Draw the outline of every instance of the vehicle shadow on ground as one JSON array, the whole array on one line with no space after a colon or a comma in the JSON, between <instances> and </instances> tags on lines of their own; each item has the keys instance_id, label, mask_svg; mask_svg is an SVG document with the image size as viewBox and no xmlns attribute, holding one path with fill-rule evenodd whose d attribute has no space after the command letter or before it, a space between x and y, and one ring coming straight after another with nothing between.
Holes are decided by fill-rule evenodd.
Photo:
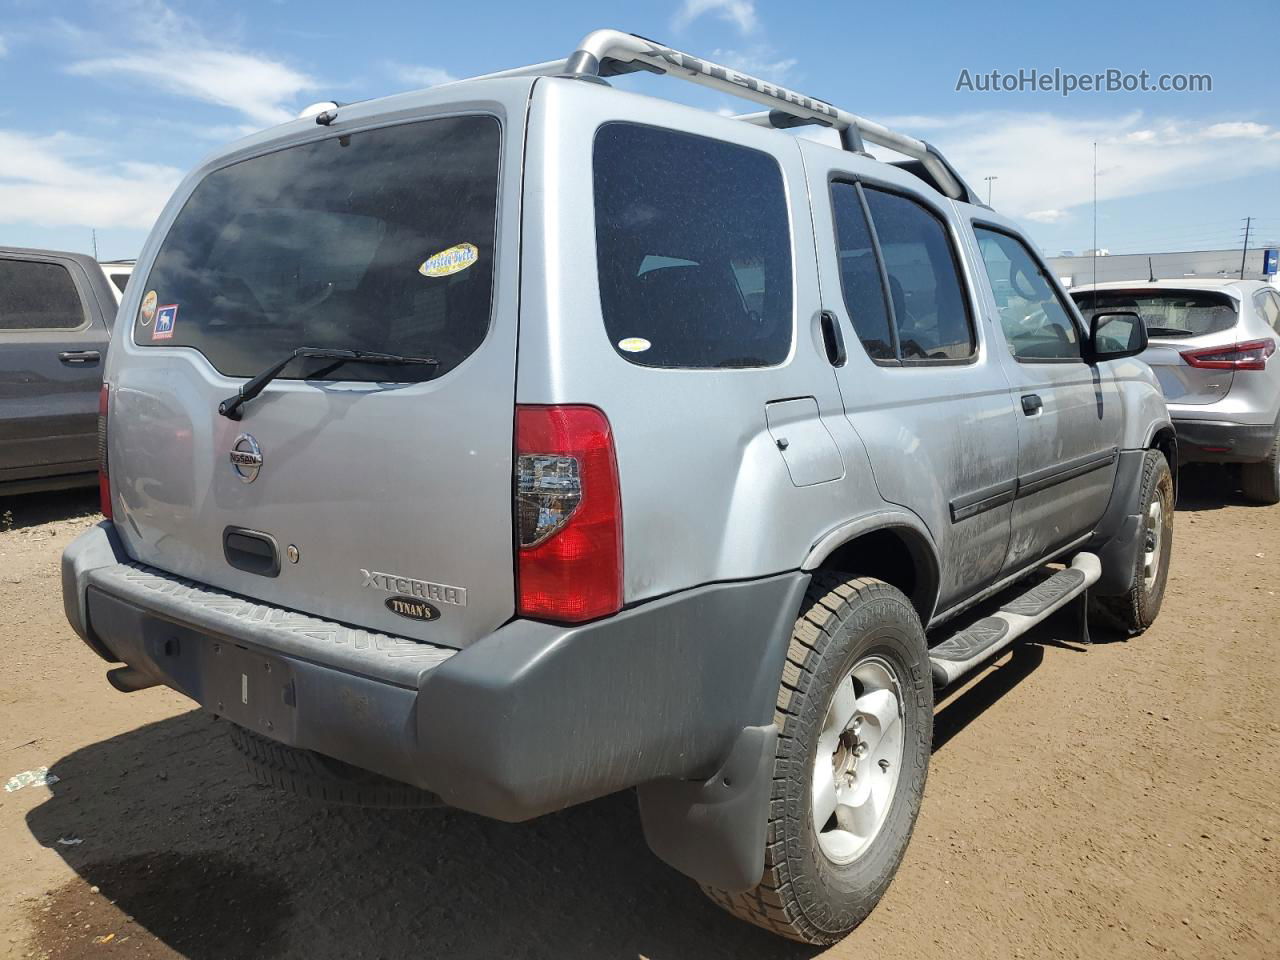
<instances>
[{"instance_id":1,"label":"vehicle shadow on ground","mask_svg":"<svg viewBox=\"0 0 1280 960\"><path fill-rule=\"evenodd\" d=\"M96 956L90 935L133 936L140 956L222 960L241 958L437 957L458 960L506 958L633 958L719 957L799 960L817 953L737 921L705 899L694 883L655 859L644 842L633 792L619 794L529 823L505 824L448 810L390 811L326 806L259 786L246 774L221 722L197 710L78 749L52 766L51 797L26 816L35 839L63 857L79 877L31 908L38 944L55 957ZM144 930L163 942L146 947ZM85 903L98 902L97 916Z\"/></svg>"},{"instance_id":2,"label":"vehicle shadow on ground","mask_svg":"<svg viewBox=\"0 0 1280 960\"><path fill-rule=\"evenodd\" d=\"M93 487L11 496L0 496L0 532L11 529L24 529L52 522L96 515L99 509L97 488Z\"/></svg>"},{"instance_id":3,"label":"vehicle shadow on ground","mask_svg":"<svg viewBox=\"0 0 1280 960\"><path fill-rule=\"evenodd\" d=\"M1202 464L1188 464L1181 468L1178 474L1176 511L1200 511L1215 510L1230 506L1265 507L1246 498L1243 494L1238 467L1234 465Z\"/></svg>"}]
</instances>

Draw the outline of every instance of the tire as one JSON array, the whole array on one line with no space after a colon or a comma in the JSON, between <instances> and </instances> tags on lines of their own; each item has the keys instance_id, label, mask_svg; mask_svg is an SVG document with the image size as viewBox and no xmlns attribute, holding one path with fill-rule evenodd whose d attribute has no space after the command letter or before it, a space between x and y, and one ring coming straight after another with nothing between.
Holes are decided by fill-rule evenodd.
<instances>
[{"instance_id":1,"label":"tire","mask_svg":"<svg viewBox=\"0 0 1280 960\"><path fill-rule=\"evenodd\" d=\"M1247 499L1256 503L1267 505L1274 505L1280 502L1280 432L1272 443L1268 457L1263 462L1243 464L1241 468L1242 489Z\"/></svg>"},{"instance_id":2,"label":"tire","mask_svg":"<svg viewBox=\"0 0 1280 960\"><path fill-rule=\"evenodd\" d=\"M250 772L259 782L302 797L339 805L405 809L442 806L440 799L435 795L404 783L369 772L311 751L281 744L231 722L229 726L231 740L244 759Z\"/></svg>"},{"instance_id":3,"label":"tire","mask_svg":"<svg viewBox=\"0 0 1280 960\"><path fill-rule=\"evenodd\" d=\"M1131 635L1141 634L1154 622L1161 608L1166 588L1173 538L1174 493L1173 477L1163 453L1149 449L1145 454L1139 491L1138 510L1143 519L1140 541L1129 592L1120 596L1099 598L1098 605L1103 613Z\"/></svg>"},{"instance_id":4,"label":"tire","mask_svg":"<svg viewBox=\"0 0 1280 960\"><path fill-rule=\"evenodd\" d=\"M931 750L933 719L933 691L925 636L915 609L900 591L879 580L819 572L812 581L791 638L777 700L775 723L779 729L765 855L765 872L758 887L737 895L705 887L707 896L730 913L773 932L804 943L824 945L838 941L860 924L880 900L901 862L920 808ZM877 737L879 745L852 763L890 756L892 723L881 725L868 710L860 728L851 726L836 742L838 753L830 754L832 718L848 711L850 689L860 712L887 688L886 676L897 685L899 710L896 718L901 750L896 779L887 785L894 768L872 763L857 767L853 780L841 776L840 760L851 761L848 738ZM820 763L832 763L833 775L827 779L847 785L830 796L854 797L862 786L887 788L879 826L860 838L839 828L845 823L834 814L823 824L815 824L816 782ZM845 686L857 667L857 685ZM837 812L848 818L851 808L839 807Z\"/></svg>"}]
</instances>

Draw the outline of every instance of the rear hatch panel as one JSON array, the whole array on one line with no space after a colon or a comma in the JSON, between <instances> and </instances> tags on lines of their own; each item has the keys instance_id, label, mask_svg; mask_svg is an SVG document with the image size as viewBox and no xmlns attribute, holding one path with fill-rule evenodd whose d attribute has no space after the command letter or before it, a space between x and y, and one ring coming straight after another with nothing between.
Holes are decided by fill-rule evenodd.
<instances>
[{"instance_id":1,"label":"rear hatch panel","mask_svg":"<svg viewBox=\"0 0 1280 960\"><path fill-rule=\"evenodd\" d=\"M429 91L341 109L332 130L294 123L195 173L180 189L149 240L121 310L120 334L106 373L113 390L108 439L116 523L129 555L149 565L232 593L367 629L462 648L510 619L514 608L511 492L521 154L529 80L499 80L457 88L485 93L483 100ZM240 422L218 415L218 403L295 346L338 347L437 356L439 369L352 364L325 372L323 361L298 361L244 407ZM228 527L260 532L277 546L280 572L274 578L236 568L223 553ZM209 174L265 159L275 169L222 186L199 223L189 229L178 210L201 207L197 185ZM322 167L341 173L319 189L301 184L318 166L279 161L297 144L324 151ZM230 459L232 449L259 449L262 463L249 483ZM324 208L299 229L293 212L299 205ZM245 209L220 218L208 210L237 203ZM183 263L200 272L202 286L184 279ZM277 264L264 281L262 262ZM164 309L176 302L176 322Z\"/></svg>"}]
</instances>

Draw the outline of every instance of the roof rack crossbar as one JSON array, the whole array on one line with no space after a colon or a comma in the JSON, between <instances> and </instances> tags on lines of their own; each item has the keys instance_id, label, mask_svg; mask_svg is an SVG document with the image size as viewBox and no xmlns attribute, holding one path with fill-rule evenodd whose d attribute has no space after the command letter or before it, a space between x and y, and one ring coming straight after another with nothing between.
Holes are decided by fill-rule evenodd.
<instances>
[{"instance_id":1,"label":"roof rack crossbar","mask_svg":"<svg viewBox=\"0 0 1280 960\"><path fill-rule=\"evenodd\" d=\"M587 35L569 58L491 73L475 79L528 76L564 76L593 79L642 69L682 79L762 104L769 109L763 113L747 115L740 118L763 126L780 127L814 122L838 130L845 149L863 153L863 140L879 145L921 162L945 194L956 199L969 199L969 191L943 156L931 145L817 99L702 58L696 57L640 36L611 29L599 29Z\"/></svg>"}]
</instances>

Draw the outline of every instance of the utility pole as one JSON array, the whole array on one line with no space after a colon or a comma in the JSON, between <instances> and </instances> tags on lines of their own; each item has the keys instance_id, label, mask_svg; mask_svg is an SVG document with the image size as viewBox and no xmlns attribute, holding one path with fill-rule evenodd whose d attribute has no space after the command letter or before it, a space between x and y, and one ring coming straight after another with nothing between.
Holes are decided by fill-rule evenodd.
<instances>
[{"instance_id":1,"label":"utility pole","mask_svg":"<svg viewBox=\"0 0 1280 960\"><path fill-rule=\"evenodd\" d=\"M989 176L983 178L987 182L988 188L988 206L991 206L992 196L992 181L998 179L998 176Z\"/></svg>"},{"instance_id":2,"label":"utility pole","mask_svg":"<svg viewBox=\"0 0 1280 960\"><path fill-rule=\"evenodd\" d=\"M96 238L96 228L91 229L92 243L92 249L93 257L96 261L98 258L98 248Z\"/></svg>"},{"instance_id":3,"label":"utility pole","mask_svg":"<svg viewBox=\"0 0 1280 960\"><path fill-rule=\"evenodd\" d=\"M1245 268L1250 230L1252 217L1245 217L1246 224L1239 277L1243 281Z\"/></svg>"}]
</instances>

